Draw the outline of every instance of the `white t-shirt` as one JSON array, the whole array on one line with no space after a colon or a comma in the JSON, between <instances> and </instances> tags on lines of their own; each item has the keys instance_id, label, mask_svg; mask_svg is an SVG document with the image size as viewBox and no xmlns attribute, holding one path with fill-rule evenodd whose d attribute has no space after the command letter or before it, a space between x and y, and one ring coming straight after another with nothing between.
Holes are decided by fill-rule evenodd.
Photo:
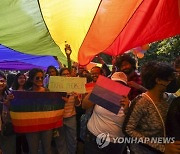
<instances>
[{"instance_id":1,"label":"white t-shirt","mask_svg":"<svg viewBox=\"0 0 180 154\"><path fill-rule=\"evenodd\" d=\"M122 137L125 135L122 132L122 125L124 121L125 116L124 112L124 108L122 106L121 109L120 108L119 113L117 115L113 113L98 105L95 105L93 113L90 118L87 125L88 130L94 135L97 136L102 133L108 134L109 132L109 136L112 142L112 138L115 137Z\"/></svg>"}]
</instances>

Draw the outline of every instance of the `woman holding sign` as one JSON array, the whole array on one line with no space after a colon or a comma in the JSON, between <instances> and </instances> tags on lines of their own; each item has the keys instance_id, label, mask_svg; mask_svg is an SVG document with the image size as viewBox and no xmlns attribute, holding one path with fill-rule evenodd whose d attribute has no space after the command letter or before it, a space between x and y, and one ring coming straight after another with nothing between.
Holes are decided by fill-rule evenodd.
<instances>
[{"instance_id":1,"label":"woman holding sign","mask_svg":"<svg viewBox=\"0 0 180 154\"><path fill-rule=\"evenodd\" d=\"M28 142L29 150L30 154L38 154L39 145L39 141L41 141L42 146L43 154L51 154L51 146L52 134L52 130L45 130L47 131L34 132L30 133L26 133L26 137ZM40 92L44 92L49 91L48 89L43 87L43 84L44 74L43 70L37 68L33 68L35 69L30 70L29 75L29 77L27 81L27 85L28 91Z\"/></svg>"},{"instance_id":2,"label":"woman holding sign","mask_svg":"<svg viewBox=\"0 0 180 154\"><path fill-rule=\"evenodd\" d=\"M64 112L63 119L63 127L59 128L59 137L55 138L57 149L59 154L74 154L76 153L77 141L76 125L76 112L75 107L76 103L79 104L80 102L76 93L68 93L66 97L64 98L65 102ZM60 72L60 76L69 77L70 77L70 70L69 72L68 68L61 68Z\"/></svg>"}]
</instances>

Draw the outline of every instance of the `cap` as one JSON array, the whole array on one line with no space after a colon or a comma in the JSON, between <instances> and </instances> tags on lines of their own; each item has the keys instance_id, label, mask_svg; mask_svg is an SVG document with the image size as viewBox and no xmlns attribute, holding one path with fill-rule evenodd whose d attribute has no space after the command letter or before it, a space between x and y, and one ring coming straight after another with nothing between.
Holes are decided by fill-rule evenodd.
<instances>
[{"instance_id":1,"label":"cap","mask_svg":"<svg viewBox=\"0 0 180 154\"><path fill-rule=\"evenodd\" d=\"M111 80L116 81L120 81L126 84L127 84L127 77L125 73L121 72L116 72L111 76Z\"/></svg>"}]
</instances>

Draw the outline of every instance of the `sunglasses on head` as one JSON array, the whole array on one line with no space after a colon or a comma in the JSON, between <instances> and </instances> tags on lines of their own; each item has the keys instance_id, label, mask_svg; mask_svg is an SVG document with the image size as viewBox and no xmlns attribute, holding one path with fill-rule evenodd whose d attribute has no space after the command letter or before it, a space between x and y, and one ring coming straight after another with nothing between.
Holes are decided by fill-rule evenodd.
<instances>
[{"instance_id":1,"label":"sunglasses on head","mask_svg":"<svg viewBox=\"0 0 180 154\"><path fill-rule=\"evenodd\" d=\"M41 77L35 77L35 80L43 80L45 78Z\"/></svg>"}]
</instances>

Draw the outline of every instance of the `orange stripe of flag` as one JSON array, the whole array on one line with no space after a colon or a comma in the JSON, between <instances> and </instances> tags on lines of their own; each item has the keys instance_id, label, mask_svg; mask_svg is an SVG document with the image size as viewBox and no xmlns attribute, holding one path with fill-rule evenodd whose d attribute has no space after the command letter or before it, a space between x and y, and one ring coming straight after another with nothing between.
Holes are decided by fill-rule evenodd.
<instances>
[{"instance_id":1,"label":"orange stripe of flag","mask_svg":"<svg viewBox=\"0 0 180 154\"><path fill-rule=\"evenodd\" d=\"M123 29L126 25L129 20L143 0L113 0L105 1L106 0L102 1L96 15L88 32L79 50L78 57L79 62L81 65L85 65L89 63L92 59L94 56L103 51L112 44L115 39Z\"/></svg>"},{"instance_id":2,"label":"orange stripe of flag","mask_svg":"<svg viewBox=\"0 0 180 154\"><path fill-rule=\"evenodd\" d=\"M61 110L49 111L33 112L14 112L10 111L11 118L14 119L22 119L20 120L25 119L23 120L30 119L47 118L51 117L60 116L64 113L64 109L59 109Z\"/></svg>"}]
</instances>

